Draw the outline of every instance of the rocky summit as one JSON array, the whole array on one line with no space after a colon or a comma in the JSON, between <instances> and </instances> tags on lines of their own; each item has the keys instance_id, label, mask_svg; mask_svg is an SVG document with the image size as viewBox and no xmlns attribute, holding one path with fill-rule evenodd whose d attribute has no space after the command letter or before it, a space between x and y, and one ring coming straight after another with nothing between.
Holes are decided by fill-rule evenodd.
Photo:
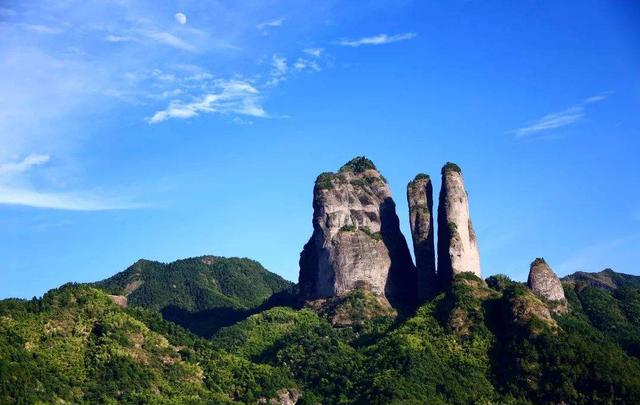
<instances>
[{"instance_id":1,"label":"rocky summit","mask_svg":"<svg viewBox=\"0 0 640 405\"><path fill-rule=\"evenodd\" d=\"M406 241L400 230L399 221L388 184L370 160L364 157L357 157L341 167L337 173L324 173L317 177L313 193L313 234L303 249L300 260L300 292L303 299L310 300L341 295L358 288L370 291L391 301L411 301L414 297L413 281L415 277L415 271Z\"/></svg>"},{"instance_id":2,"label":"rocky summit","mask_svg":"<svg viewBox=\"0 0 640 405\"><path fill-rule=\"evenodd\" d=\"M543 258L536 258L531 264L527 284L530 289L539 297L555 305L552 309L556 312L563 313L567 311L567 304L563 288L560 280L546 262Z\"/></svg>"},{"instance_id":3,"label":"rocky summit","mask_svg":"<svg viewBox=\"0 0 640 405\"><path fill-rule=\"evenodd\" d=\"M437 289L436 267L434 239L433 196L433 189L430 177L425 174L419 174L407 185L407 197L409 209L410 228L412 236L414 252L416 264L417 290L418 298L422 301Z\"/></svg>"},{"instance_id":4,"label":"rocky summit","mask_svg":"<svg viewBox=\"0 0 640 405\"><path fill-rule=\"evenodd\" d=\"M456 274L467 272L472 273L479 277L481 276L479 250L469 211L468 196L464 186L463 176L459 166L448 162L442 169L442 182L439 196L438 217L438 276L442 285L448 285Z\"/></svg>"}]
</instances>

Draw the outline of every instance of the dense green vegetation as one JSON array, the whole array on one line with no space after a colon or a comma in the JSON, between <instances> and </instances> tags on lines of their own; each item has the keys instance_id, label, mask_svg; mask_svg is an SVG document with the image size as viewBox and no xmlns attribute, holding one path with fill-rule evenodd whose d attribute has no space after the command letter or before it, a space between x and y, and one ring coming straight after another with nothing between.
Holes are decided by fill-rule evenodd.
<instances>
[{"instance_id":1,"label":"dense green vegetation","mask_svg":"<svg viewBox=\"0 0 640 405\"><path fill-rule=\"evenodd\" d=\"M256 311L267 299L292 287L291 283L277 275L268 271L257 262L246 258L228 258L208 256L181 260L167 264L145 260L140 260L125 270L108 279L92 284L96 287L113 294L126 296L129 306L137 306L161 311L166 319L184 326L202 336L209 336L221 327L230 325Z\"/></svg>"},{"instance_id":2,"label":"dense green vegetation","mask_svg":"<svg viewBox=\"0 0 640 405\"><path fill-rule=\"evenodd\" d=\"M446 162L441 171L441 174L443 174L448 171L455 171L453 172L461 173L462 172L460 167L456 164L451 162Z\"/></svg>"},{"instance_id":3,"label":"dense green vegetation","mask_svg":"<svg viewBox=\"0 0 640 405\"><path fill-rule=\"evenodd\" d=\"M0 404L102 403L107 404L256 404L260 398L274 398L279 389L299 389L303 395L297 404L403 404L640 404L640 289L638 279L611 273L565 278L565 290L571 310L567 315L549 315L544 303L522 284L498 274L484 281L467 272L457 276L452 286L411 312L398 315L372 294L360 289L340 298L324 300L306 308L270 306L292 302L286 290L247 312L232 325L221 329L207 340L163 318L158 306L130 306L127 310L114 304L104 292L91 286L67 285L46 294L42 299L0 301ZM163 280L168 277L166 266L145 261L99 285L110 292L124 293L135 274L148 280ZM252 300L240 284L256 282L245 274L246 279L219 275L217 290L235 305L256 305L261 299ZM209 301L188 296L194 289L169 289L157 303L176 302L199 309ZM179 277L202 276L197 263L191 262ZM214 311L208 321L216 323Z\"/></svg>"},{"instance_id":4,"label":"dense green vegetation","mask_svg":"<svg viewBox=\"0 0 640 405\"><path fill-rule=\"evenodd\" d=\"M352 171L355 173L362 173L367 170L377 170L377 169L373 162L369 159L364 156L360 156L351 160L341 167L339 171Z\"/></svg>"}]
</instances>

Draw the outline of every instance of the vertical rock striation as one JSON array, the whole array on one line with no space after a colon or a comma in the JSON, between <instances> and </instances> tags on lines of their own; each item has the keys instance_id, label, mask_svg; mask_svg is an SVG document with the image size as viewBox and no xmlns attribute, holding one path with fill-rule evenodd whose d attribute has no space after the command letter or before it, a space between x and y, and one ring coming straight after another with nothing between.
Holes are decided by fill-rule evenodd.
<instances>
[{"instance_id":1,"label":"vertical rock striation","mask_svg":"<svg viewBox=\"0 0 640 405\"><path fill-rule=\"evenodd\" d=\"M429 176L425 174L419 174L407 185L407 197L409 209L409 216L416 264L417 294L418 298L421 302L427 298L438 288L437 284L434 239L433 206L433 187Z\"/></svg>"},{"instance_id":2,"label":"vertical rock striation","mask_svg":"<svg viewBox=\"0 0 640 405\"><path fill-rule=\"evenodd\" d=\"M471 272L480 278L480 261L478 247L469 212L468 198L464 185L461 169L455 164L448 162L442 169L442 183L439 196L438 217L438 277L442 286L448 286L455 275L464 272Z\"/></svg>"},{"instance_id":3,"label":"vertical rock striation","mask_svg":"<svg viewBox=\"0 0 640 405\"><path fill-rule=\"evenodd\" d=\"M316 180L313 199L313 234L301 252L299 282L302 299L309 300L341 295L357 288L362 288L391 301L413 301L415 286L415 271L406 241L400 230L398 218L388 185L371 161L363 157L357 157L346 164L336 173L322 173Z\"/></svg>"},{"instance_id":4,"label":"vertical rock striation","mask_svg":"<svg viewBox=\"0 0 640 405\"><path fill-rule=\"evenodd\" d=\"M527 285L537 296L543 299L552 305L552 311L559 313L566 313L568 309L564 291L560 280L543 258L536 258L531 264Z\"/></svg>"}]
</instances>

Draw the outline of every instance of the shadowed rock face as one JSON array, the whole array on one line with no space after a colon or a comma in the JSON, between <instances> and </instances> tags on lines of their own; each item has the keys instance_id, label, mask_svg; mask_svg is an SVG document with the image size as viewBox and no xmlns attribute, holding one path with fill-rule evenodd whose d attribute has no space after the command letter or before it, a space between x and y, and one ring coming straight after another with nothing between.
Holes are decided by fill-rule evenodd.
<instances>
[{"instance_id":1,"label":"shadowed rock face","mask_svg":"<svg viewBox=\"0 0 640 405\"><path fill-rule=\"evenodd\" d=\"M475 233L472 224L469 211L468 200L460 168L452 163L447 163L442 170L442 183L439 196L438 217L438 278L443 286L449 285L454 275L465 272L470 272L481 278L479 252Z\"/></svg>"},{"instance_id":2,"label":"shadowed rock face","mask_svg":"<svg viewBox=\"0 0 640 405\"><path fill-rule=\"evenodd\" d=\"M552 309L556 312L563 313L567 311L567 305L562 285L560 280L546 262L541 258L536 258L531 264L527 283L529 288L538 296L557 305Z\"/></svg>"},{"instance_id":3,"label":"shadowed rock face","mask_svg":"<svg viewBox=\"0 0 640 405\"><path fill-rule=\"evenodd\" d=\"M352 160L342 167L338 173L324 173L319 176L314 187L313 208L313 234L301 253L299 283L302 298L307 300L342 295L359 287L394 301L410 301L414 299L414 283L415 271L406 242L400 231L398 218L388 185L370 160L361 157Z\"/></svg>"},{"instance_id":4,"label":"shadowed rock face","mask_svg":"<svg viewBox=\"0 0 640 405\"><path fill-rule=\"evenodd\" d=\"M437 289L434 237L433 208L433 190L431 181L428 175L420 174L407 185L407 197L409 209L410 227L411 229L416 266L417 288L418 298L421 302Z\"/></svg>"}]
</instances>

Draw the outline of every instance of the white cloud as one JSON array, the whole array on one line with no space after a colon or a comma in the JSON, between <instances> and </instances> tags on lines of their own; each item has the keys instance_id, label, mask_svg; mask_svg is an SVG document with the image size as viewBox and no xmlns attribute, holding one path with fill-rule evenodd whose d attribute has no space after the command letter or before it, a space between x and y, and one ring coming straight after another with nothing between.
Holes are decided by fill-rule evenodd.
<instances>
[{"instance_id":1,"label":"white cloud","mask_svg":"<svg viewBox=\"0 0 640 405\"><path fill-rule=\"evenodd\" d=\"M190 52L196 52L197 48L193 45L173 34L168 32L152 29L138 29L119 34L110 33L103 38L108 42L118 43L121 42L136 42L143 43L151 41L152 42L173 47L182 50Z\"/></svg>"},{"instance_id":2,"label":"white cloud","mask_svg":"<svg viewBox=\"0 0 640 405\"><path fill-rule=\"evenodd\" d=\"M187 103L177 100L172 101L166 109L157 112L147 120L151 124L155 124L171 119L187 119L197 116L202 113L230 113L263 118L269 116L260 104L259 91L249 83L235 80L227 81L217 81L217 92L209 93L204 95L197 100Z\"/></svg>"},{"instance_id":3,"label":"white cloud","mask_svg":"<svg viewBox=\"0 0 640 405\"><path fill-rule=\"evenodd\" d=\"M0 204L17 205L44 208L83 211L90 211L111 210L139 208L143 206L131 203L102 197L86 192L82 193L74 192L70 193L50 192L40 192L25 188L15 188L0 186Z\"/></svg>"},{"instance_id":4,"label":"white cloud","mask_svg":"<svg viewBox=\"0 0 640 405\"><path fill-rule=\"evenodd\" d=\"M280 17L275 19L263 22L256 25L256 29L263 31L263 33L266 33L265 29L268 28L281 27L284 21L284 18Z\"/></svg>"},{"instance_id":5,"label":"white cloud","mask_svg":"<svg viewBox=\"0 0 640 405\"><path fill-rule=\"evenodd\" d=\"M354 47L358 47L364 45L380 45L413 39L418 35L415 33L402 33L393 35L381 34L374 36L357 39L344 39L339 41L338 44L344 46Z\"/></svg>"},{"instance_id":6,"label":"white cloud","mask_svg":"<svg viewBox=\"0 0 640 405\"><path fill-rule=\"evenodd\" d=\"M515 135L518 137L523 137L540 132L567 126L575 123L581 120L585 115L585 106L605 100L611 93L605 93L593 96L587 98L580 103L576 105L559 112L548 114L530 124L530 125L520 128L515 131Z\"/></svg>"},{"instance_id":7,"label":"white cloud","mask_svg":"<svg viewBox=\"0 0 640 405\"><path fill-rule=\"evenodd\" d=\"M299 71L310 70L316 71L320 71L321 69L319 64L315 61L302 58L298 58L294 64L294 68Z\"/></svg>"},{"instance_id":8,"label":"white cloud","mask_svg":"<svg viewBox=\"0 0 640 405\"><path fill-rule=\"evenodd\" d=\"M141 206L129 202L98 195L92 192L61 192L39 191L25 181L27 172L50 161L50 156L42 154L30 154L20 161L0 164L0 204L16 205L44 208L87 211L92 210L107 210L133 208Z\"/></svg>"},{"instance_id":9,"label":"white cloud","mask_svg":"<svg viewBox=\"0 0 640 405\"><path fill-rule=\"evenodd\" d=\"M303 52L308 55L315 57L320 57L324 50L323 48L308 48L303 50Z\"/></svg>"},{"instance_id":10,"label":"white cloud","mask_svg":"<svg viewBox=\"0 0 640 405\"><path fill-rule=\"evenodd\" d=\"M5 175L22 173L26 171L35 166L41 165L49 161L50 158L49 155L37 154L30 154L21 161L18 162L0 163L0 176Z\"/></svg>"},{"instance_id":11,"label":"white cloud","mask_svg":"<svg viewBox=\"0 0 640 405\"><path fill-rule=\"evenodd\" d=\"M277 55L273 55L272 64L277 74L285 74L287 71L288 67L286 58Z\"/></svg>"},{"instance_id":12,"label":"white cloud","mask_svg":"<svg viewBox=\"0 0 640 405\"><path fill-rule=\"evenodd\" d=\"M36 33L43 34L59 34L63 32L63 30L59 28L46 26L45 25L37 24L24 24L23 26L25 30Z\"/></svg>"},{"instance_id":13,"label":"white cloud","mask_svg":"<svg viewBox=\"0 0 640 405\"><path fill-rule=\"evenodd\" d=\"M271 79L265 84L269 87L274 87L286 79L286 75L288 70L288 66L286 58L278 55L272 55L272 64Z\"/></svg>"}]
</instances>

